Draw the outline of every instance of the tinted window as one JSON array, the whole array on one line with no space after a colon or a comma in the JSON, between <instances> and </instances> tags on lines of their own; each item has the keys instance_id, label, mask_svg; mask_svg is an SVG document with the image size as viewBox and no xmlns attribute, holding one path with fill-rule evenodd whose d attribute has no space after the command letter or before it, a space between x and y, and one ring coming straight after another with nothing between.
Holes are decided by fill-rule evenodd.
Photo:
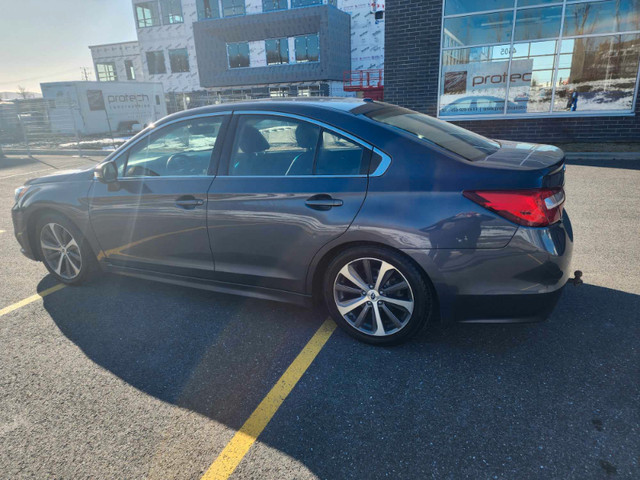
<instances>
[{"instance_id":1,"label":"tinted window","mask_svg":"<svg viewBox=\"0 0 640 480\"><path fill-rule=\"evenodd\" d=\"M215 18L219 18L220 14L219 9L219 5L218 0L197 0L196 4L197 6L198 18L199 20Z\"/></svg>"},{"instance_id":2,"label":"tinted window","mask_svg":"<svg viewBox=\"0 0 640 480\"><path fill-rule=\"evenodd\" d=\"M146 52L146 56L149 74L162 74L166 73L166 69L164 55L163 51L155 51L153 52Z\"/></svg>"},{"instance_id":3,"label":"tinted window","mask_svg":"<svg viewBox=\"0 0 640 480\"><path fill-rule=\"evenodd\" d=\"M119 175L127 177L153 176L180 176L207 175L212 153L223 119L220 115L216 117L202 118L188 120L167 126L149 135L133 147L129 152L126 167L122 164L119 169Z\"/></svg>"},{"instance_id":4,"label":"tinted window","mask_svg":"<svg viewBox=\"0 0 640 480\"><path fill-rule=\"evenodd\" d=\"M482 136L448 123L414 111L398 107L378 104L363 107L364 111L354 113L362 113L373 120L399 129L409 133L422 140L430 142L472 161L482 159L499 149L499 143Z\"/></svg>"},{"instance_id":5,"label":"tinted window","mask_svg":"<svg viewBox=\"0 0 640 480\"><path fill-rule=\"evenodd\" d=\"M309 123L293 119L273 116L251 115L241 115L238 119L235 139L229 164L228 174L235 176L275 176L308 175L312 174L320 127Z\"/></svg>"},{"instance_id":6,"label":"tinted window","mask_svg":"<svg viewBox=\"0 0 640 480\"><path fill-rule=\"evenodd\" d=\"M181 49L169 50L169 57L171 69L172 73L189 72L189 65L188 52L186 48L179 48Z\"/></svg>"},{"instance_id":7,"label":"tinted window","mask_svg":"<svg viewBox=\"0 0 640 480\"><path fill-rule=\"evenodd\" d=\"M314 34L299 37L295 37L295 52L296 62L317 62L319 58L319 41L318 34Z\"/></svg>"},{"instance_id":8,"label":"tinted window","mask_svg":"<svg viewBox=\"0 0 640 480\"><path fill-rule=\"evenodd\" d=\"M228 44L227 47L229 67L234 68L249 67L250 63L249 54L249 44L245 42L241 43Z\"/></svg>"},{"instance_id":9,"label":"tinted window","mask_svg":"<svg viewBox=\"0 0 640 480\"><path fill-rule=\"evenodd\" d=\"M268 65L277 64L287 64L289 60L289 56L288 43L287 38L282 38L280 39L269 39L265 41L266 57Z\"/></svg>"},{"instance_id":10,"label":"tinted window","mask_svg":"<svg viewBox=\"0 0 640 480\"><path fill-rule=\"evenodd\" d=\"M288 8L287 4L287 0L263 0L263 12L281 10L286 9Z\"/></svg>"},{"instance_id":11,"label":"tinted window","mask_svg":"<svg viewBox=\"0 0 640 480\"><path fill-rule=\"evenodd\" d=\"M367 174L367 169L363 162L365 149L363 147L348 139L335 133L324 130L322 134L322 140L316 161L316 168L314 173L318 175L352 175Z\"/></svg>"}]
</instances>

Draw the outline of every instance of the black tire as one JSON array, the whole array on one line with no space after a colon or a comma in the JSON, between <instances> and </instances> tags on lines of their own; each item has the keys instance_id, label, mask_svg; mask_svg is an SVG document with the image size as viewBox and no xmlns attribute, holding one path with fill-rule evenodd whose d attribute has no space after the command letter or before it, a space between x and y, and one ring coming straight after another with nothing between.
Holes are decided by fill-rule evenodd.
<instances>
[{"instance_id":1,"label":"black tire","mask_svg":"<svg viewBox=\"0 0 640 480\"><path fill-rule=\"evenodd\" d=\"M338 254L331 262L326 269L323 282L323 293L328 310L334 321L350 335L363 342L375 345L394 345L404 342L421 330L429 322L434 310L434 295L432 286L418 267L398 252L388 248L373 246L360 246L350 248ZM367 291L342 293L342 289L352 290L358 284L346 278L341 272L351 267L364 274L359 275L359 280L369 280L376 284L380 271L389 266L394 268L383 275L379 289L374 288ZM364 299L365 303L346 314L349 321L340 313L338 301L341 309L350 302L361 304ZM412 311L405 309L398 310L396 302L403 299L398 296L405 296L403 301L409 306L412 299ZM384 307L387 313L391 308L395 321L399 320L399 312L404 314L400 323L392 323L390 315L383 312ZM385 285L396 289L394 293L384 292ZM408 284L408 289L398 290L397 285ZM342 295L353 296L345 300ZM364 322L357 328L358 321ZM363 265L364 270L360 269L359 265ZM393 279L395 285L390 285ZM374 294L373 300L370 293ZM383 267L385 261L387 266Z\"/></svg>"},{"instance_id":2,"label":"black tire","mask_svg":"<svg viewBox=\"0 0 640 480\"><path fill-rule=\"evenodd\" d=\"M35 229L35 241L39 256L47 269L58 281L68 285L76 285L88 280L92 273L96 271L97 261L89 244L77 227L68 219L60 214L48 213L37 219ZM69 247L64 251L68 259L63 259L60 273L52 264L58 261L57 251L48 249L43 246L43 239L49 244L55 246L56 238L60 239L68 245L70 237L74 240L77 247ZM79 269L76 273L72 265ZM52 229L50 225L58 225ZM52 234L55 230L57 237Z\"/></svg>"}]
</instances>

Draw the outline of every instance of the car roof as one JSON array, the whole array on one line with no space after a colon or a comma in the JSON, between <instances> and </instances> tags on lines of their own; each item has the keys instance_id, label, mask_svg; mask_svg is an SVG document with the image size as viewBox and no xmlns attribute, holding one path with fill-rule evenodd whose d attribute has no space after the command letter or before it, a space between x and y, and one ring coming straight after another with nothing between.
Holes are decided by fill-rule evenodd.
<instances>
[{"instance_id":1,"label":"car roof","mask_svg":"<svg viewBox=\"0 0 640 480\"><path fill-rule=\"evenodd\" d=\"M156 124L159 125L168 121L178 119L182 117L225 111L268 110L278 111L286 113L293 113L300 112L301 109L309 108L310 112L314 110L326 110L344 113L349 112L372 102L371 100L351 97L289 97L291 98L268 99L261 99L235 102L195 108L182 111L166 117Z\"/></svg>"}]
</instances>

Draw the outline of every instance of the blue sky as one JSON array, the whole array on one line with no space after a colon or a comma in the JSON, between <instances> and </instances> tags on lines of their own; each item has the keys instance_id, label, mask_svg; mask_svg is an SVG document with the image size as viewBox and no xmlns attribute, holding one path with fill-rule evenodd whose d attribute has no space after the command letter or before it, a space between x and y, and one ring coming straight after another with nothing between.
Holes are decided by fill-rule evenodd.
<instances>
[{"instance_id":1,"label":"blue sky","mask_svg":"<svg viewBox=\"0 0 640 480\"><path fill-rule=\"evenodd\" d=\"M74 80L81 80L81 67L87 67L94 78L89 45L136 40L131 0L3 0L0 18L0 91L17 91L17 86L22 85L30 91L40 92L39 82Z\"/></svg>"}]
</instances>

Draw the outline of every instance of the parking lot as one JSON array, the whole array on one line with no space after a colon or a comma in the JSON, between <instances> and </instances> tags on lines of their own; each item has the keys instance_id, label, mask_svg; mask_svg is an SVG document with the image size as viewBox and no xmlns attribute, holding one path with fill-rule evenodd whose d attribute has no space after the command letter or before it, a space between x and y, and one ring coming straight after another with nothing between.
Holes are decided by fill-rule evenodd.
<instances>
[{"instance_id":1,"label":"parking lot","mask_svg":"<svg viewBox=\"0 0 640 480\"><path fill-rule=\"evenodd\" d=\"M584 271L584 286L568 285L552 317L545 323L526 325L434 325L408 344L387 349L364 345L335 330L244 456L230 478L281 479L429 479L559 479L640 478L640 161L580 162L567 166L567 206L575 232L573 268ZM98 160L42 155L37 160L15 157L0 161L0 395L0 478L201 478L326 320L326 312L103 274L84 286L65 288L22 302L56 285L43 266L22 256L13 235L10 212L14 189L28 179L66 168L90 166Z\"/></svg>"}]
</instances>

